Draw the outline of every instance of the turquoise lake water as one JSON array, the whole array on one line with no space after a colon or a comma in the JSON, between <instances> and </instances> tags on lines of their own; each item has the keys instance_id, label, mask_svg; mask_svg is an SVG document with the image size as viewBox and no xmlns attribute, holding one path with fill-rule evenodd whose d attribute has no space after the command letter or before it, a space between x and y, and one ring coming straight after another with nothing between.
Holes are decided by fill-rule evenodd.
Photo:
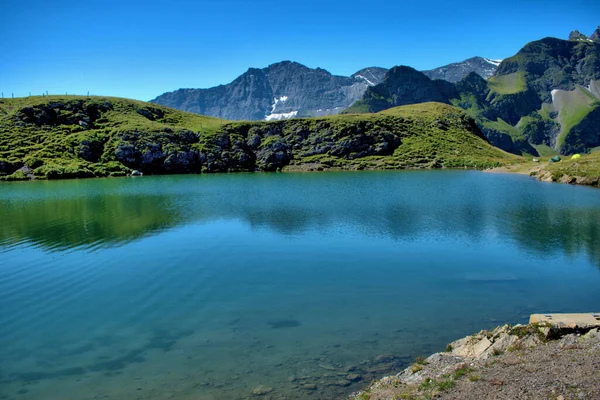
<instances>
[{"instance_id":1,"label":"turquoise lake water","mask_svg":"<svg viewBox=\"0 0 600 400\"><path fill-rule=\"evenodd\" d=\"M449 341L499 324L527 322L530 313L600 311L600 189L537 182L525 176L489 174L472 171L408 171L293 174L236 174L10 183L0 184L0 399L238 399L252 397L252 390L261 385L273 389L263 399L340 399L375 379L403 368L418 356L444 350ZM363 381L349 382L348 373L359 374Z\"/></svg>"}]
</instances>

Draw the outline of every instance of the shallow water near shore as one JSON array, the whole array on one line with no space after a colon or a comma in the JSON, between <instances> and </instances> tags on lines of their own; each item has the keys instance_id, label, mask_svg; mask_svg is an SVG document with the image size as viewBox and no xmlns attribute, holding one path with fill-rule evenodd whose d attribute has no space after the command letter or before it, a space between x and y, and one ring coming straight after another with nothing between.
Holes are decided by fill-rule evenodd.
<instances>
[{"instance_id":1,"label":"shallow water near shore","mask_svg":"<svg viewBox=\"0 0 600 400\"><path fill-rule=\"evenodd\" d=\"M541 182L523 176L488 174L472 171L407 171L399 172L366 172L204 175L0 184L0 399L238 399L258 396L274 399L339 399L366 385L368 381L399 370L417 356L444 350L448 341L505 323L526 323L530 313L599 311L600 301L600 190Z\"/></svg>"}]
</instances>

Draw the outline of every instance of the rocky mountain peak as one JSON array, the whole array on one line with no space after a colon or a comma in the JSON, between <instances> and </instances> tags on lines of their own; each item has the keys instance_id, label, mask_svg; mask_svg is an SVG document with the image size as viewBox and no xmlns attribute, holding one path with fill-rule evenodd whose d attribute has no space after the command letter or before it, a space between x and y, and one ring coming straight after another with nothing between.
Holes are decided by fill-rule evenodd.
<instances>
[{"instance_id":1,"label":"rocky mountain peak","mask_svg":"<svg viewBox=\"0 0 600 400\"><path fill-rule=\"evenodd\" d=\"M355 72L351 77L356 80L366 82L370 86L374 86L382 82L388 70L384 68L376 67L368 67Z\"/></svg>"},{"instance_id":2,"label":"rocky mountain peak","mask_svg":"<svg viewBox=\"0 0 600 400\"><path fill-rule=\"evenodd\" d=\"M277 71L286 71L284 70L293 71L310 71L310 68L304 65L294 61L285 60L280 62L274 63L268 66L266 69L268 72Z\"/></svg>"},{"instance_id":3,"label":"rocky mountain peak","mask_svg":"<svg viewBox=\"0 0 600 400\"><path fill-rule=\"evenodd\" d=\"M481 76L482 78L487 79L494 74L499 65L501 64L502 60L490 59L482 57L473 57L461 62L454 63L430 70L421 71L426 75L432 79L442 79L451 82L458 82L470 73L474 72Z\"/></svg>"},{"instance_id":4,"label":"rocky mountain peak","mask_svg":"<svg viewBox=\"0 0 600 400\"><path fill-rule=\"evenodd\" d=\"M588 37L577 30L573 30L570 34L569 36L569 40L584 40Z\"/></svg>"},{"instance_id":5,"label":"rocky mountain peak","mask_svg":"<svg viewBox=\"0 0 600 400\"><path fill-rule=\"evenodd\" d=\"M590 37L591 40L598 42L600 42L600 25L592 34Z\"/></svg>"},{"instance_id":6,"label":"rocky mountain peak","mask_svg":"<svg viewBox=\"0 0 600 400\"><path fill-rule=\"evenodd\" d=\"M389 70L385 80L391 79L393 80L406 78L410 78L422 81L426 81L430 80L426 75L419 71L409 66L402 65L400 66L396 66Z\"/></svg>"}]
</instances>

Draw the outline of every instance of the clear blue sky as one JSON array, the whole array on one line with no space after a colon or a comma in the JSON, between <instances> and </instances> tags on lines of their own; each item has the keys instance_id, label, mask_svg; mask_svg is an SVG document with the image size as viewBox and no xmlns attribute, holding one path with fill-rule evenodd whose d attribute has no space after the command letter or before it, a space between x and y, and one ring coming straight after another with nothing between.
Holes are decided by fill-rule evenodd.
<instances>
[{"instance_id":1,"label":"clear blue sky","mask_svg":"<svg viewBox=\"0 0 600 400\"><path fill-rule=\"evenodd\" d=\"M349 75L366 66L410 65L418 69L427 69L479 55L490 58L505 58L515 54L526 42L549 36L566 38L571 30L577 29L588 35L600 24L600 0L498 0L494 1L404 0L336 1L320 0L278 0L163 1L0 0L0 89L5 95L24 96L41 92L109 95L148 100L164 92L181 88L202 88L230 82L250 67L263 67L282 60L294 60L313 68L320 67L340 75Z\"/></svg>"}]
</instances>

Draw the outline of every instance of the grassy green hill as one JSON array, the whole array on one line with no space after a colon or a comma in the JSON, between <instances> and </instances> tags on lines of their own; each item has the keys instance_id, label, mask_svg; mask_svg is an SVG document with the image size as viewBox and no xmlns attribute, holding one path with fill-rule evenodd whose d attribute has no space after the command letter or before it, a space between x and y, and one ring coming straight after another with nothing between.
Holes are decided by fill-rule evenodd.
<instances>
[{"instance_id":1,"label":"grassy green hill","mask_svg":"<svg viewBox=\"0 0 600 400\"><path fill-rule=\"evenodd\" d=\"M515 161L515 157L491 146L484 138L472 119L460 109L445 104L430 103L394 108L378 114L354 114L270 122L229 122L133 100L105 97L52 96L0 100L0 178L7 180L35 178L48 179L113 176L122 176L134 168L150 174L271 170L288 169L372 169L459 167L482 168Z\"/></svg>"},{"instance_id":2,"label":"grassy green hill","mask_svg":"<svg viewBox=\"0 0 600 400\"><path fill-rule=\"evenodd\" d=\"M192 132L200 130L213 135L222 125L218 119L183 112L134 100L106 97L58 96L0 99L0 174L11 174L10 180L21 178L28 173L27 169L38 178L58 178L125 175L128 168L115 154L118 148L132 136L139 136L139 141L159 144L170 155L177 154L177 150L188 141L190 145L197 140ZM14 171L26 166L25 172Z\"/></svg>"}]
</instances>

